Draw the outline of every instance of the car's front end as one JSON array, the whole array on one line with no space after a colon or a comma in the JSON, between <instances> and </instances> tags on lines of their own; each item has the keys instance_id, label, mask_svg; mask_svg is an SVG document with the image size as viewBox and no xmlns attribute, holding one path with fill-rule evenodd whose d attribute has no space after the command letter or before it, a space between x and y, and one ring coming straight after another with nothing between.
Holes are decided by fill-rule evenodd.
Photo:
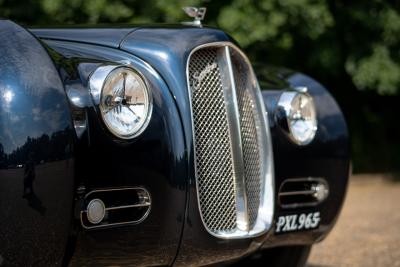
<instances>
[{"instance_id":1,"label":"car's front end","mask_svg":"<svg viewBox=\"0 0 400 267\"><path fill-rule=\"evenodd\" d=\"M171 265L180 266L231 263L274 247L289 246L309 246L323 238L333 226L342 205L349 173L348 134L342 113L329 93L319 84L307 76L291 71L262 67L254 69L247 58L230 36L218 29L192 26L150 26L133 28L35 29L30 30L46 48L58 71L68 100L73 138L73 183L73 209L64 260L74 266L106 265L157 266ZM21 253L30 253L23 250L14 251L16 257ZM22 217L13 217L9 222L19 221ZM16 131L15 125L8 125L11 132ZM25 229L30 225L22 223Z\"/></svg>"}]
</instances>

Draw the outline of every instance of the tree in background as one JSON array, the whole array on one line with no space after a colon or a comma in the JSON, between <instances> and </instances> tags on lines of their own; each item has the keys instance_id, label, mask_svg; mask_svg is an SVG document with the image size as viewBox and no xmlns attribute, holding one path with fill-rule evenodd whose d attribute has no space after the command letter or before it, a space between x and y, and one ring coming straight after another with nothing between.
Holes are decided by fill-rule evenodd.
<instances>
[{"instance_id":1,"label":"tree in background","mask_svg":"<svg viewBox=\"0 0 400 267\"><path fill-rule=\"evenodd\" d=\"M302 71L316 78L326 85L338 100L348 120L352 137L352 150L356 170L368 171L400 168L400 125L396 124L398 112L395 108L400 96L400 1L360 0L347 1L343 0L221 0L217 1L151 0L24 0L0 0L0 15L26 25L32 25L122 23L149 23L160 22L175 23L190 19L181 11L181 7L190 5L208 7L205 24L222 28L234 37L246 51L250 58L272 65L284 66Z\"/></svg>"}]
</instances>

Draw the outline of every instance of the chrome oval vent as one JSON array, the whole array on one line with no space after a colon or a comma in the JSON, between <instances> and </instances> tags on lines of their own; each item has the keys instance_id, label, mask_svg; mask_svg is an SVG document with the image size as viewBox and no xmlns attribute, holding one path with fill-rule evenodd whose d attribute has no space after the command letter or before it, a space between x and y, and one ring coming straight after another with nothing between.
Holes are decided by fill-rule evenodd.
<instances>
[{"instance_id":1,"label":"chrome oval vent","mask_svg":"<svg viewBox=\"0 0 400 267\"><path fill-rule=\"evenodd\" d=\"M150 195L146 189L139 187L135 187L133 188L118 188L93 190L86 195L84 201L84 208L81 212L80 217L82 226L86 229L94 229L119 226L130 224L136 224L142 222L149 214L151 206L151 200ZM91 218L90 208L92 203L102 203L96 206L96 213L99 209L103 209L101 220L94 222Z\"/></svg>"},{"instance_id":2,"label":"chrome oval vent","mask_svg":"<svg viewBox=\"0 0 400 267\"><path fill-rule=\"evenodd\" d=\"M271 225L273 212L273 166L269 128L266 118L266 113L257 81L248 60L241 51L230 43L217 43L199 47L194 50L189 57L187 70L189 90L191 102L195 155L196 182L200 213L206 229L214 236L225 238L236 238L256 235L267 231Z\"/></svg>"},{"instance_id":3,"label":"chrome oval vent","mask_svg":"<svg viewBox=\"0 0 400 267\"><path fill-rule=\"evenodd\" d=\"M279 201L280 206L284 208L296 208L301 207L314 206L321 203L328 197L329 193L329 188L328 184L326 180L322 178L314 178L310 177L308 178L304 178L286 179L282 184L279 191L278 195Z\"/></svg>"}]
</instances>

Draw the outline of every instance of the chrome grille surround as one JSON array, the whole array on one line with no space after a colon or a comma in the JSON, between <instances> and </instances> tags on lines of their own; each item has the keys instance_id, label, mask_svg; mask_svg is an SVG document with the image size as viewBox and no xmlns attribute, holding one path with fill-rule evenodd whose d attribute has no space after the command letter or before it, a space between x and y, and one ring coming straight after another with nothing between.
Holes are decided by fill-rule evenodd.
<instances>
[{"instance_id":1,"label":"chrome grille surround","mask_svg":"<svg viewBox=\"0 0 400 267\"><path fill-rule=\"evenodd\" d=\"M258 83L248 59L236 46L229 42L219 42L206 44L195 48L189 55L187 63L187 79L192 116L195 170L197 194L200 214L205 227L210 234L220 238L244 238L259 235L269 230L273 219L274 198L273 185L273 168L272 147L267 116Z\"/></svg>"}]
</instances>

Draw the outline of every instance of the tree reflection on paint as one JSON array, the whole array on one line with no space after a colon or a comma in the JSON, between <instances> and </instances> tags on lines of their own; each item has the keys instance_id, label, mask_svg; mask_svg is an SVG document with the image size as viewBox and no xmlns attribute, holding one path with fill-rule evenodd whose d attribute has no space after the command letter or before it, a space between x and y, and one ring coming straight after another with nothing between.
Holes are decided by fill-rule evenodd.
<instances>
[{"instance_id":1,"label":"tree reflection on paint","mask_svg":"<svg viewBox=\"0 0 400 267\"><path fill-rule=\"evenodd\" d=\"M65 159L70 153L70 128L68 127L63 130L55 132L50 135L44 134L36 138L32 138L28 136L25 143L17 148L9 154L5 153L3 145L0 142L0 169L19 168L26 165L25 163L32 161L35 164L40 164L46 162Z\"/></svg>"}]
</instances>

